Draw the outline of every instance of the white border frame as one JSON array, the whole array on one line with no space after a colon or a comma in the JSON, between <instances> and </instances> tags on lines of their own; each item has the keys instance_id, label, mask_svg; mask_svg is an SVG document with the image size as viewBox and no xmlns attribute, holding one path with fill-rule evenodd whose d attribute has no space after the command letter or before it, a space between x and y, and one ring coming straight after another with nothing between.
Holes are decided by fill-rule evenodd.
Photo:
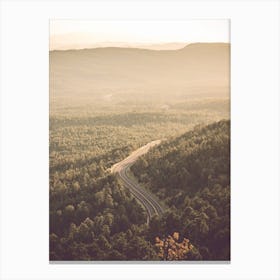
<instances>
[{"instance_id":1,"label":"white border frame","mask_svg":"<svg viewBox=\"0 0 280 280\"><path fill-rule=\"evenodd\" d=\"M185 1L130 1L44 1L1 1L1 182L0 205L1 209L0 270L1 279L135 279L280 279L279 262L279 95L279 2L271 0ZM232 254L230 264L203 264L165 265L141 264L119 265L103 264L59 265L49 264L48 257L48 86L48 24L50 18L83 18L100 20L113 19L152 19L231 18L231 44L232 64L231 68L232 150Z\"/></svg>"}]
</instances>

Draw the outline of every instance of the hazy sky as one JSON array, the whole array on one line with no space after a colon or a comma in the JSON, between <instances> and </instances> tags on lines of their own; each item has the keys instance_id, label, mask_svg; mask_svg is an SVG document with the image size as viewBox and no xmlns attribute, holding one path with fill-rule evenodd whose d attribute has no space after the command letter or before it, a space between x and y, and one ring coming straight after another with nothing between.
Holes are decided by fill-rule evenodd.
<instances>
[{"instance_id":1,"label":"hazy sky","mask_svg":"<svg viewBox=\"0 0 280 280\"><path fill-rule=\"evenodd\" d=\"M223 20L201 20L169 21L105 21L83 20L50 20L50 49L67 49L76 48L99 47L112 45L119 46L127 45L131 47L143 44L156 44L176 42L179 43L204 42L229 42L229 20L221 19Z\"/></svg>"}]
</instances>

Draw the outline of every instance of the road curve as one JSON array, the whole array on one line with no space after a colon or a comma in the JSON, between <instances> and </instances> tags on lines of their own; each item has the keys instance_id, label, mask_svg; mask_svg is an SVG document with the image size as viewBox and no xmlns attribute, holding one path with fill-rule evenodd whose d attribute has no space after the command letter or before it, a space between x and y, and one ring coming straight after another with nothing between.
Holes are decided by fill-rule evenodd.
<instances>
[{"instance_id":1,"label":"road curve","mask_svg":"<svg viewBox=\"0 0 280 280\"><path fill-rule=\"evenodd\" d=\"M157 200L146 190L143 188L134 180L128 174L129 169L141 155L147 153L150 148L157 145L162 141L157 140L149 143L133 152L133 153L123 160L115 164L111 168L111 173L118 174L121 181L124 186L127 187L136 198L144 207L147 213L147 224L151 220L152 216L156 215L160 216L163 214L164 210Z\"/></svg>"}]
</instances>

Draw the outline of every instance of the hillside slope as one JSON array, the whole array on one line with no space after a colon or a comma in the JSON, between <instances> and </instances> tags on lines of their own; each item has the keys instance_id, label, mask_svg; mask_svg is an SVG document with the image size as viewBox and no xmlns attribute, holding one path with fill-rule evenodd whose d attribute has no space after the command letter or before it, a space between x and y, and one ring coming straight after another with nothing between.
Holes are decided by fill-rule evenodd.
<instances>
[{"instance_id":1,"label":"hillside slope","mask_svg":"<svg viewBox=\"0 0 280 280\"><path fill-rule=\"evenodd\" d=\"M159 197L166 202L170 209L162 219L156 218L151 222L150 237L152 240L157 234L166 235L170 234L174 231L178 231L182 236L188 236L199 250L202 259L221 260L230 260L230 121L220 121L204 127L199 127L181 136L152 149L150 153L139 159L131 169L137 178Z\"/></svg>"},{"instance_id":2,"label":"hillside slope","mask_svg":"<svg viewBox=\"0 0 280 280\"><path fill-rule=\"evenodd\" d=\"M143 182L150 181L153 191L157 191L161 189L165 191L166 195L171 195L175 194L179 191L185 191L189 193L195 193L200 189L206 187L211 187L218 183L225 187L229 184L229 155L229 121L221 121L205 127L199 127L171 141L166 142L154 149L148 154L142 158L133 166L133 170Z\"/></svg>"}]
</instances>

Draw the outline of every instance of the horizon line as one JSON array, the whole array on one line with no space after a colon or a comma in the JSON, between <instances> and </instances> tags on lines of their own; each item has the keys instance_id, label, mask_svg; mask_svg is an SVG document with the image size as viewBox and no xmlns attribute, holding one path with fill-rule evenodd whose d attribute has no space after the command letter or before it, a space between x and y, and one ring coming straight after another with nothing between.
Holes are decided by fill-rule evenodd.
<instances>
[{"instance_id":1,"label":"horizon line","mask_svg":"<svg viewBox=\"0 0 280 280\"><path fill-rule=\"evenodd\" d=\"M199 44L225 44L230 45L230 42L223 42L219 41L215 42L202 41L198 41L196 42L188 42L190 43L184 42L177 42L155 43L126 43L128 44L127 46L125 42L101 42L96 44L97 46L90 46L71 48L49 48L49 52L56 51L73 51L84 50L105 49L113 48L116 49L136 49L140 50L157 51L174 51L181 50L185 48L190 45ZM181 47L175 48L166 48L160 49L160 46L164 47L165 46L170 45L173 44L181 45ZM109 44L108 46L104 45L105 46L98 46L100 44ZM123 46L119 44L124 44ZM113 45L116 44L115 46Z\"/></svg>"}]
</instances>

